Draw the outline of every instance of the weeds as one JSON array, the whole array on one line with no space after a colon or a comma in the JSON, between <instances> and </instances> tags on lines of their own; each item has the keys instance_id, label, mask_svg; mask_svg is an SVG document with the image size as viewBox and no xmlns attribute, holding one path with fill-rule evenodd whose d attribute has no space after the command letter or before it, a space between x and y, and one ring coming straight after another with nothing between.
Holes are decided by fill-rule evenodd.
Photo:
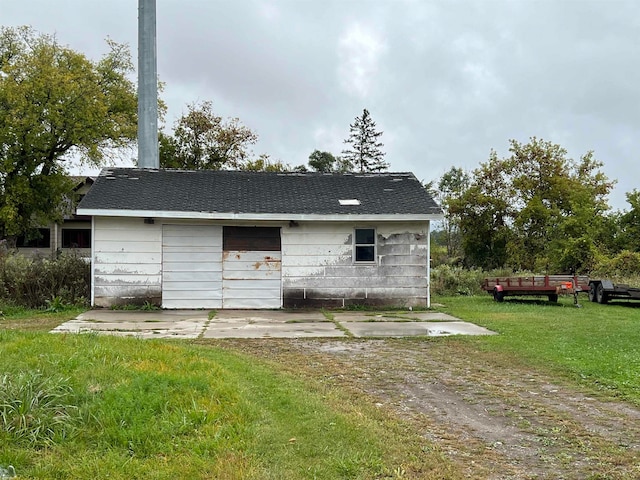
<instances>
[{"instance_id":1,"label":"weeds","mask_svg":"<svg viewBox=\"0 0 640 480\"><path fill-rule=\"evenodd\" d=\"M157 305L147 300L141 304L119 304L111 305L110 310L136 311L151 311L160 310L161 308Z\"/></svg>"},{"instance_id":2,"label":"weeds","mask_svg":"<svg viewBox=\"0 0 640 480\"><path fill-rule=\"evenodd\" d=\"M73 396L73 391L65 379L55 379L45 378L40 372L28 372L14 375L5 374L0 380L0 425L13 441L35 447L43 447L54 443L69 436L73 431L79 417L78 408L70 402Z\"/></svg>"},{"instance_id":3,"label":"weeds","mask_svg":"<svg viewBox=\"0 0 640 480\"><path fill-rule=\"evenodd\" d=\"M153 311L158 310L161 308L156 305L148 301L145 301L143 305L140 308L141 310L146 311Z\"/></svg>"},{"instance_id":4,"label":"weeds","mask_svg":"<svg viewBox=\"0 0 640 480\"><path fill-rule=\"evenodd\" d=\"M320 311L326 319L334 324L338 330L342 331L346 336L351 338L353 337L353 333L351 332L338 321L335 319L335 315L331 312L324 309L320 309L322 310Z\"/></svg>"},{"instance_id":5,"label":"weeds","mask_svg":"<svg viewBox=\"0 0 640 480\"><path fill-rule=\"evenodd\" d=\"M52 299L45 302L47 306L45 309L46 312L57 313L66 310L66 305L62 298L57 296Z\"/></svg>"}]
</instances>

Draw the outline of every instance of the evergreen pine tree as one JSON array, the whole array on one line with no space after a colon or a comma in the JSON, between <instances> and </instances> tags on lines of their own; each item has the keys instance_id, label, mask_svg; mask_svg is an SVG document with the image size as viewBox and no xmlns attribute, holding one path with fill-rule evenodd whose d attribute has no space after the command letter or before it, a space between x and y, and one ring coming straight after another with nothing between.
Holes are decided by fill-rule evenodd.
<instances>
[{"instance_id":1,"label":"evergreen pine tree","mask_svg":"<svg viewBox=\"0 0 640 480\"><path fill-rule=\"evenodd\" d=\"M350 133L348 138L343 142L350 146L342 152L344 160L349 162L362 173L367 172L379 172L389 169L389 164L384 161L385 152L380 149L385 145L378 140L382 133L375 130L376 124L372 119L368 110L364 109L361 117L356 117L354 123L350 125Z\"/></svg>"}]
</instances>

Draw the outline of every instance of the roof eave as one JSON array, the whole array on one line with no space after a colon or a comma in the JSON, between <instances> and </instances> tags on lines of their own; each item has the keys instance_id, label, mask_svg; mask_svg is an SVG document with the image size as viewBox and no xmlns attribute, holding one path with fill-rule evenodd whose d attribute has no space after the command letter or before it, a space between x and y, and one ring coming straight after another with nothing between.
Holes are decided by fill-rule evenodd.
<instances>
[{"instance_id":1,"label":"roof eave","mask_svg":"<svg viewBox=\"0 0 640 480\"><path fill-rule=\"evenodd\" d=\"M79 208L76 214L104 217L120 217L159 218L213 220L235 220L276 221L436 221L443 220L443 214L316 214L261 213L208 212L172 211L166 211L102 209Z\"/></svg>"}]
</instances>

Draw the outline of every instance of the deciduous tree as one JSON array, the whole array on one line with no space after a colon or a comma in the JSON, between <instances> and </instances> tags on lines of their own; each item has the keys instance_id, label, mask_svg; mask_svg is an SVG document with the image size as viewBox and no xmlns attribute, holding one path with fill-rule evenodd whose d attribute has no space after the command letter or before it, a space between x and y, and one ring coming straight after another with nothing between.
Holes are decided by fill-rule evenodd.
<instances>
[{"instance_id":1,"label":"deciduous tree","mask_svg":"<svg viewBox=\"0 0 640 480\"><path fill-rule=\"evenodd\" d=\"M215 170L240 168L242 164L250 159L251 152L250 148L257 142L258 136L247 127L243 125L238 118L224 119L213 112L213 104L209 101L187 105L188 112L176 121L172 135L161 134L159 147L160 159L160 166L164 168L197 169L210 169Z\"/></svg>"},{"instance_id":2,"label":"deciduous tree","mask_svg":"<svg viewBox=\"0 0 640 480\"><path fill-rule=\"evenodd\" d=\"M627 202L630 206L630 210L625 210L620 216L618 221L620 228L620 237L619 241L621 248L635 252L640 252L640 191L635 189L630 192L626 193Z\"/></svg>"},{"instance_id":3,"label":"deciduous tree","mask_svg":"<svg viewBox=\"0 0 640 480\"><path fill-rule=\"evenodd\" d=\"M241 165L239 169L244 171L267 172L289 172L293 170L290 165L284 163L279 160L272 162L267 154L262 154L256 159L247 161Z\"/></svg>"},{"instance_id":4,"label":"deciduous tree","mask_svg":"<svg viewBox=\"0 0 640 480\"><path fill-rule=\"evenodd\" d=\"M18 236L61 216L57 208L72 186L66 177L68 161L73 158L92 165L101 165L107 155L120 147L129 146L135 141L137 130L137 101L134 84L128 78L133 69L128 47L108 40L109 52L98 61L92 61L82 54L59 43L55 37L37 33L29 27L16 28L0 28L0 234L11 242Z\"/></svg>"},{"instance_id":5,"label":"deciduous tree","mask_svg":"<svg viewBox=\"0 0 640 480\"><path fill-rule=\"evenodd\" d=\"M314 150L309 156L308 165L313 171L327 173L333 172L342 173L352 171L353 165L347 160L341 157L336 157L329 152L324 151Z\"/></svg>"},{"instance_id":6,"label":"deciduous tree","mask_svg":"<svg viewBox=\"0 0 640 480\"><path fill-rule=\"evenodd\" d=\"M459 226L461 245L464 255L464 263L468 266L490 269L503 266L507 260L507 248L511 235L509 220L512 215L510 188L500 170L501 162L498 158L496 152L492 151L488 162L482 164L473 173L471 184L459 198L453 199L449 204L449 214L459 218Z\"/></svg>"},{"instance_id":7,"label":"deciduous tree","mask_svg":"<svg viewBox=\"0 0 640 480\"><path fill-rule=\"evenodd\" d=\"M483 267L509 266L515 269L553 272L575 270L587 271L594 265L596 254L607 246L606 230L609 223L606 213L608 209L607 198L613 185L601 171L602 163L595 160L591 151L575 161L567 157L567 151L560 146L534 137L526 144L511 140L509 157L500 160L493 151L489 161L474 171L471 185L465 194L451 207L460 217L460 226L466 262Z\"/></svg>"},{"instance_id":8,"label":"deciduous tree","mask_svg":"<svg viewBox=\"0 0 640 480\"><path fill-rule=\"evenodd\" d=\"M452 167L439 179L437 186L437 196L445 215L443 223L444 236L446 241L447 255L451 258L462 256L460 233L460 215L451 209L452 205L459 200L469 187L471 181L469 173L460 168Z\"/></svg>"},{"instance_id":9,"label":"deciduous tree","mask_svg":"<svg viewBox=\"0 0 640 480\"><path fill-rule=\"evenodd\" d=\"M315 150L309 155L309 159L308 163L309 167L313 169L313 171L325 173L332 172L336 163L336 159L330 152Z\"/></svg>"}]
</instances>

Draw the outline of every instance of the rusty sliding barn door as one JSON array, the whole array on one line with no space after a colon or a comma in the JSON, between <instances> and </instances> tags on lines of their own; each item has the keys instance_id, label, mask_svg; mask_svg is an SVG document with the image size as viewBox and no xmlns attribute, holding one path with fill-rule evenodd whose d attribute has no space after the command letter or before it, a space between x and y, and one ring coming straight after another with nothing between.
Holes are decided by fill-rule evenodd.
<instances>
[{"instance_id":1,"label":"rusty sliding barn door","mask_svg":"<svg viewBox=\"0 0 640 480\"><path fill-rule=\"evenodd\" d=\"M281 240L279 227L247 227L225 226L223 230L223 255L222 268L223 308L255 309L270 309L282 307L281 279Z\"/></svg>"}]
</instances>

